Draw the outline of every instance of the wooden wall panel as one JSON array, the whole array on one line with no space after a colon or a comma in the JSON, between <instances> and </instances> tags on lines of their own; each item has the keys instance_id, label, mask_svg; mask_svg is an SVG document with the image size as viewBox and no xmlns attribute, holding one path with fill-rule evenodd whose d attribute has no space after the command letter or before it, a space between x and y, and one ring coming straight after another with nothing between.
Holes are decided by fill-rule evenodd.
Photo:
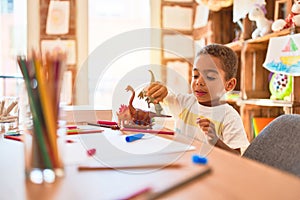
<instances>
[{"instance_id":1,"label":"wooden wall panel","mask_svg":"<svg viewBox=\"0 0 300 200\"><path fill-rule=\"evenodd\" d=\"M76 23L76 0L69 0L70 4L70 11L69 26L69 30L67 34L51 35L47 35L46 32L46 25L50 0L39 0L40 6L40 45L42 40L54 40L58 39L65 40L75 40L76 46L76 57L78 54L77 48ZM73 91L74 91L76 72L77 74L77 64L73 65L68 65L68 70L72 72L72 85ZM75 99L76 95L74 94L73 93L72 100L72 104L76 101Z\"/></svg>"}]
</instances>

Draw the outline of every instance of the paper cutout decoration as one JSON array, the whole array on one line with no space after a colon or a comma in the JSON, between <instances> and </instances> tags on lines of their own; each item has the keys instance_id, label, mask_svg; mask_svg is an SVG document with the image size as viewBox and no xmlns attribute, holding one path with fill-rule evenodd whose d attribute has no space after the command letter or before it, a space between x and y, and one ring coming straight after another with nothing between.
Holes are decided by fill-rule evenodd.
<instances>
[{"instance_id":1,"label":"paper cutout decoration","mask_svg":"<svg viewBox=\"0 0 300 200\"><path fill-rule=\"evenodd\" d=\"M240 20L241 18L245 18L245 17L249 12L255 4L264 5L266 4L265 0L234 0L233 5L233 22L236 22Z\"/></svg>"},{"instance_id":2,"label":"paper cutout decoration","mask_svg":"<svg viewBox=\"0 0 300 200\"><path fill-rule=\"evenodd\" d=\"M290 35L279 37L270 38L266 58L264 63L263 66L267 69L272 72L278 73L295 76L300 76L300 34L296 34L294 35Z\"/></svg>"},{"instance_id":3,"label":"paper cutout decoration","mask_svg":"<svg viewBox=\"0 0 300 200\"><path fill-rule=\"evenodd\" d=\"M57 1L51 0L49 5L48 12L46 28L46 34L52 35L67 34L69 31L70 3L69 1Z\"/></svg>"},{"instance_id":4,"label":"paper cutout decoration","mask_svg":"<svg viewBox=\"0 0 300 200\"><path fill-rule=\"evenodd\" d=\"M54 51L58 51L65 52L67 56L67 60L66 61L68 65L72 65L76 64L76 44L75 40L61 40L57 39L59 40L42 40L41 43L42 54L45 55L47 51L51 52Z\"/></svg>"}]
</instances>

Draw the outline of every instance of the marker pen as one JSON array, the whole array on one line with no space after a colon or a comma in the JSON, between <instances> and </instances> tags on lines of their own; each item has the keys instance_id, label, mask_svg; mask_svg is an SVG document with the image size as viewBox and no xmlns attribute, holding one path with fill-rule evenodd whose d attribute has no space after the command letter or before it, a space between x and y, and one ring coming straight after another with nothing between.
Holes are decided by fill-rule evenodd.
<instances>
[{"instance_id":1,"label":"marker pen","mask_svg":"<svg viewBox=\"0 0 300 200\"><path fill-rule=\"evenodd\" d=\"M127 135L125 139L126 141L127 142L132 142L140 139L146 134L140 133L137 134L128 136Z\"/></svg>"}]
</instances>

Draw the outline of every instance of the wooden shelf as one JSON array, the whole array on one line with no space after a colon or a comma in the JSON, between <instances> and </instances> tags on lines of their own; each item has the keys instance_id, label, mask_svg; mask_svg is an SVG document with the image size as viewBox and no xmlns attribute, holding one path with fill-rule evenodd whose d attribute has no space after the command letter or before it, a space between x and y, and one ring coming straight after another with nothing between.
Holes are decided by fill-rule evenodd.
<instances>
[{"instance_id":1,"label":"wooden shelf","mask_svg":"<svg viewBox=\"0 0 300 200\"><path fill-rule=\"evenodd\" d=\"M162 6L176 6L185 7L189 7L189 8L197 5L197 3L192 0L190 2L186 2L182 1L184 2L176 1L170 1L162 0L161 3Z\"/></svg>"},{"instance_id":2,"label":"wooden shelf","mask_svg":"<svg viewBox=\"0 0 300 200\"><path fill-rule=\"evenodd\" d=\"M164 63L173 62L177 62L175 61L182 62L187 62L192 64L193 63L193 59L195 58L164 58Z\"/></svg>"},{"instance_id":3,"label":"wooden shelf","mask_svg":"<svg viewBox=\"0 0 300 200\"><path fill-rule=\"evenodd\" d=\"M164 28L163 30L163 34L166 35L175 35L180 34L187 35L191 35L193 34L193 30L184 30L178 29Z\"/></svg>"},{"instance_id":4,"label":"wooden shelf","mask_svg":"<svg viewBox=\"0 0 300 200\"><path fill-rule=\"evenodd\" d=\"M40 38L42 40L54 40L58 39L65 40L75 40L76 38L76 36L74 35L41 35Z\"/></svg>"},{"instance_id":5,"label":"wooden shelf","mask_svg":"<svg viewBox=\"0 0 300 200\"><path fill-rule=\"evenodd\" d=\"M227 44L225 45L230 48L234 51L237 52L241 51L243 46L244 42L243 40L237 40L239 41L235 41Z\"/></svg>"},{"instance_id":6,"label":"wooden shelf","mask_svg":"<svg viewBox=\"0 0 300 200\"><path fill-rule=\"evenodd\" d=\"M262 49L262 50L266 49L270 38L275 37L284 36L290 34L291 30L289 29L285 29L278 32L274 32L258 38L254 39L244 40L240 40L236 41L226 44L224 44L237 52L242 50L243 46L247 45L247 50L256 49L254 50ZM296 32L300 32L300 27L296 27Z\"/></svg>"},{"instance_id":7,"label":"wooden shelf","mask_svg":"<svg viewBox=\"0 0 300 200\"><path fill-rule=\"evenodd\" d=\"M194 40L199 40L205 37L210 37L214 34L213 33L210 28L212 26L212 22L210 21L209 21L206 26L198 28L196 28L193 30L193 34Z\"/></svg>"},{"instance_id":8,"label":"wooden shelf","mask_svg":"<svg viewBox=\"0 0 300 200\"><path fill-rule=\"evenodd\" d=\"M191 80L191 73L194 59L193 57L195 53L195 44L191 41L190 44L184 44L186 45L191 45L183 48L192 48L192 52L187 52L190 54L182 54L189 57L185 58L173 56L168 56L168 52L165 51L165 49L168 49L168 45L173 46L164 39L168 38L166 37L179 39L175 37L172 37L180 34L190 38L194 41L194 30L193 26L195 21L196 9L198 3L194 0L186 1L173 1L161 0L161 7L160 9L161 13L160 17L162 18L160 22L162 30L161 35L161 62L163 66L172 68L172 64L179 61L182 65L180 70L177 65L176 67L179 74L181 70L182 71L187 74L185 78L190 82ZM184 10L188 10L189 14L188 24L181 24L177 25L172 23L168 23L167 24L168 20L173 22L171 18L165 18L165 7L180 7L184 9ZM162 81L167 82L168 71L164 67L162 70ZM181 12L177 9L173 9L173 12L178 12L173 14L174 16ZM178 50L180 52L181 47L179 47Z\"/></svg>"},{"instance_id":9,"label":"wooden shelf","mask_svg":"<svg viewBox=\"0 0 300 200\"><path fill-rule=\"evenodd\" d=\"M254 39L236 41L225 45L236 51L240 58L240 65L241 71L240 76L241 98L236 100L235 104L240 107L240 112L249 141L253 140L252 119L254 117L276 117L279 115L284 114L299 113L300 107L300 102L298 98L300 90L296 86L300 81L300 77L294 77L294 86L293 90L294 92L292 101L276 100L267 99L270 97L269 84L269 76L270 72L263 67L270 38L289 35L291 31L290 29L285 29L281 31L276 32ZM300 32L300 28L296 28L296 32Z\"/></svg>"},{"instance_id":10,"label":"wooden shelf","mask_svg":"<svg viewBox=\"0 0 300 200\"><path fill-rule=\"evenodd\" d=\"M251 99L243 100L241 99L237 101L237 103L239 106L248 104L249 105L265 106L268 107L296 107L300 106L300 102L290 101L279 100L263 99Z\"/></svg>"},{"instance_id":11,"label":"wooden shelf","mask_svg":"<svg viewBox=\"0 0 300 200\"><path fill-rule=\"evenodd\" d=\"M290 29L286 29L276 32L271 33L261 37L259 37L255 39L250 39L246 41L246 42L250 44L257 43L268 42L270 38L275 37L283 36L288 35L292 32L291 31ZM296 27L296 32L299 32L300 30L299 26L297 29Z\"/></svg>"}]
</instances>

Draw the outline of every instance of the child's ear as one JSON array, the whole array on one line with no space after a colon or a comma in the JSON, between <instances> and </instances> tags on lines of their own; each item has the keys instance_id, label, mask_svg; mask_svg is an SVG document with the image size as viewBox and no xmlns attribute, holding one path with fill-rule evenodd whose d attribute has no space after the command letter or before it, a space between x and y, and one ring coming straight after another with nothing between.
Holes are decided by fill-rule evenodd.
<instances>
[{"instance_id":1,"label":"child's ear","mask_svg":"<svg viewBox=\"0 0 300 200\"><path fill-rule=\"evenodd\" d=\"M236 78L231 78L230 80L226 81L225 88L226 91L230 91L234 89L236 85L237 81Z\"/></svg>"}]
</instances>

